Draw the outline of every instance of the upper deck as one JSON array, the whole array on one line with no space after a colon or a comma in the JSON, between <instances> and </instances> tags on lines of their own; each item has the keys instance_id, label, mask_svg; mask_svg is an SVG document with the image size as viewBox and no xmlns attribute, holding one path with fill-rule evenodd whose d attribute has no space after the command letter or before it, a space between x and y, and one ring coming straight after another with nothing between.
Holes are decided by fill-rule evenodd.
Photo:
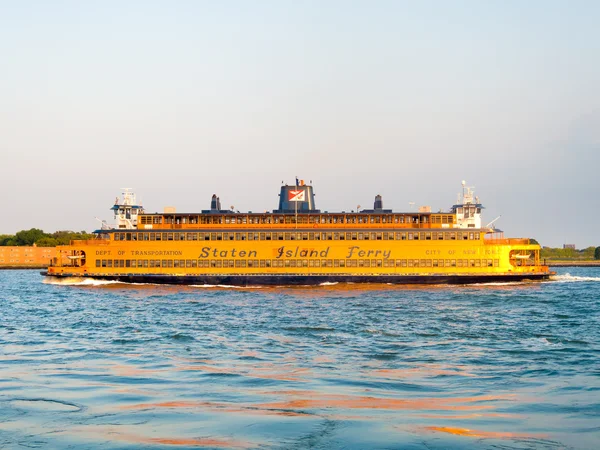
<instances>
[{"instance_id":1,"label":"upper deck","mask_svg":"<svg viewBox=\"0 0 600 450\"><path fill-rule=\"evenodd\" d=\"M137 229L141 230L162 229L176 229L180 230L205 229L300 229L329 228L360 229L383 228L454 228L456 224L456 215L448 213L399 213L362 212L358 213L305 213L301 214L285 213L213 213L189 214L160 213L139 215Z\"/></svg>"},{"instance_id":2,"label":"upper deck","mask_svg":"<svg viewBox=\"0 0 600 450\"><path fill-rule=\"evenodd\" d=\"M176 213L174 208L166 208L163 213L147 213L140 207L130 206L131 201L124 201L122 205L116 203L112 210L128 213L125 207L135 208L135 220L130 221L120 220L115 229L129 228L141 231L172 230L192 231L197 230L207 231L264 230L285 230L312 231L316 228L325 229L336 229L342 231L362 230L417 229L463 229L489 231L489 227L482 227L481 218L482 206L474 195L471 188L466 188L463 180L463 192L457 203L447 212L431 212L430 207L422 207L416 212L394 212L389 209L384 209L381 195L376 196L372 209L361 209L359 205L355 211L329 212L316 209L314 193L312 185L306 185L303 180L296 179L295 185L282 185L277 209L260 213L243 212L221 209L221 201L216 194L211 197L210 209L195 213Z\"/></svg>"}]
</instances>

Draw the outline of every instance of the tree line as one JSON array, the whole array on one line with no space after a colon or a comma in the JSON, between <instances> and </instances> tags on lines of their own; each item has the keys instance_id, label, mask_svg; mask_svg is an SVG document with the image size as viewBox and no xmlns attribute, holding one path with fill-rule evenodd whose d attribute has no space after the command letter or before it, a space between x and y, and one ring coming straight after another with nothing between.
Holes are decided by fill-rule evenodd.
<instances>
[{"instance_id":1,"label":"tree line","mask_svg":"<svg viewBox=\"0 0 600 450\"><path fill-rule=\"evenodd\" d=\"M21 230L14 235L0 234L0 246L30 246L35 245L39 247L53 247L59 245L68 245L71 240L80 239L91 239L95 236L84 231L76 232L68 230L57 231L53 233L45 233L42 229L32 228L28 230Z\"/></svg>"},{"instance_id":2,"label":"tree line","mask_svg":"<svg viewBox=\"0 0 600 450\"><path fill-rule=\"evenodd\" d=\"M541 247L540 257L542 258L554 260L589 260L593 259L600 260L600 247L595 247L591 246L583 249L559 248ZM536 239L530 239L530 243L540 245Z\"/></svg>"},{"instance_id":3,"label":"tree line","mask_svg":"<svg viewBox=\"0 0 600 450\"><path fill-rule=\"evenodd\" d=\"M581 250L568 248L556 248L542 247L540 254L541 258L556 260L589 260L593 259L600 260L600 247L595 247L591 246Z\"/></svg>"}]
</instances>

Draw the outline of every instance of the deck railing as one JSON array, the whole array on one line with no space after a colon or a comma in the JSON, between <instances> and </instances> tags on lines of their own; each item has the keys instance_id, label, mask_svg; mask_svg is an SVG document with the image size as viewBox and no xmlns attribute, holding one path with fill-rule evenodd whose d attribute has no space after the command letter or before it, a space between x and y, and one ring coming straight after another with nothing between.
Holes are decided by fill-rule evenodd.
<instances>
[{"instance_id":1,"label":"deck railing","mask_svg":"<svg viewBox=\"0 0 600 450\"><path fill-rule=\"evenodd\" d=\"M90 239L88 240L72 240L70 241L70 245L110 245L110 240L106 239Z\"/></svg>"},{"instance_id":2,"label":"deck railing","mask_svg":"<svg viewBox=\"0 0 600 450\"><path fill-rule=\"evenodd\" d=\"M484 243L487 245L529 245L531 241L527 238L504 238L502 239L484 239Z\"/></svg>"}]
</instances>

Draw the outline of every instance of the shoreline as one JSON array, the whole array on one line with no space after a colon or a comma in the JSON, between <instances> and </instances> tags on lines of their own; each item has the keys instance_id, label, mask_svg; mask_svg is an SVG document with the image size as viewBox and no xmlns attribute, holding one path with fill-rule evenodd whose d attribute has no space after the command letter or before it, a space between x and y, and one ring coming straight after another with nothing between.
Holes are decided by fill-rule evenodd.
<instances>
[{"instance_id":1,"label":"shoreline","mask_svg":"<svg viewBox=\"0 0 600 450\"><path fill-rule=\"evenodd\" d=\"M600 261L545 261L545 264L551 267L600 267Z\"/></svg>"}]
</instances>

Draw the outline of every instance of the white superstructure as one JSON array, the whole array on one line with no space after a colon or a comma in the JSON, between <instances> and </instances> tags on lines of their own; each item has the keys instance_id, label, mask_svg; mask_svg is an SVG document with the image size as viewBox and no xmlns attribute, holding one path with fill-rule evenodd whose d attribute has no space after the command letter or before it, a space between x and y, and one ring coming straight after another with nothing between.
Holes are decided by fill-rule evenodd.
<instances>
[{"instance_id":1,"label":"white superstructure","mask_svg":"<svg viewBox=\"0 0 600 450\"><path fill-rule=\"evenodd\" d=\"M456 223L459 228L482 228L481 210L484 208L479 201L478 197L474 196L474 187L470 187L466 186L466 182L463 179L462 184L462 194L458 194L458 203L452 206L451 211L456 214Z\"/></svg>"},{"instance_id":2,"label":"white superstructure","mask_svg":"<svg viewBox=\"0 0 600 450\"><path fill-rule=\"evenodd\" d=\"M144 213L143 207L137 203L135 194L131 192L131 188L123 188L122 199L116 198L114 206L110 209L114 211L115 224L115 228L122 229L132 229L137 227L137 223L138 215Z\"/></svg>"}]
</instances>

